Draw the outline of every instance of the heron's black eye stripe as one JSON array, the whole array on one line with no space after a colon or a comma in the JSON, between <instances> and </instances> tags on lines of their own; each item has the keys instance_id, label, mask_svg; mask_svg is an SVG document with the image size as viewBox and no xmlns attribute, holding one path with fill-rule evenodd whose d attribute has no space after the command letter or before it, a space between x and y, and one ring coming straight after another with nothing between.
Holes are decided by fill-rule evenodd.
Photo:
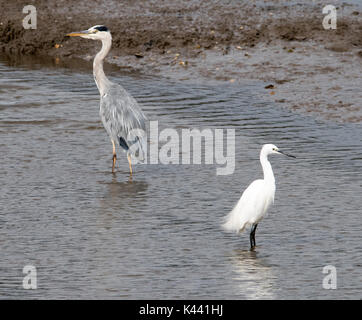
<instances>
[{"instance_id":1,"label":"heron's black eye stripe","mask_svg":"<svg viewBox=\"0 0 362 320\"><path fill-rule=\"evenodd\" d=\"M108 28L105 26L99 26L95 28L96 30L101 31L108 31Z\"/></svg>"}]
</instances>

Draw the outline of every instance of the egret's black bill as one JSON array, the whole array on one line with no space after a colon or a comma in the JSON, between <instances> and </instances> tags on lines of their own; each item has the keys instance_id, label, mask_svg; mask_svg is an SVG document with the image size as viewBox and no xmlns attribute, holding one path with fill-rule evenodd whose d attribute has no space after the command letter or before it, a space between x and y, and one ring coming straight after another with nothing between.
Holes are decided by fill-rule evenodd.
<instances>
[{"instance_id":1,"label":"egret's black bill","mask_svg":"<svg viewBox=\"0 0 362 320\"><path fill-rule=\"evenodd\" d=\"M295 156L288 154L279 150L278 151L278 152L284 155L289 157L296 158Z\"/></svg>"}]
</instances>

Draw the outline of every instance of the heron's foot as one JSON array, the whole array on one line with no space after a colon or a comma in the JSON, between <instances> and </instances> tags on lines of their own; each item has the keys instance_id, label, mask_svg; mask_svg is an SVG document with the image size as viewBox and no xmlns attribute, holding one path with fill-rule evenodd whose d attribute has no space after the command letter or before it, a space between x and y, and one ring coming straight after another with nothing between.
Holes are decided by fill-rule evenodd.
<instances>
[{"instance_id":1,"label":"heron's foot","mask_svg":"<svg viewBox=\"0 0 362 320\"><path fill-rule=\"evenodd\" d=\"M132 174L133 170L132 172L132 166L131 159L130 155L127 155L128 161L129 162L130 176L132 179Z\"/></svg>"},{"instance_id":2,"label":"heron's foot","mask_svg":"<svg viewBox=\"0 0 362 320\"><path fill-rule=\"evenodd\" d=\"M112 157L113 162L112 169L112 173L116 172L115 171L115 169L116 159L117 159L116 154L113 154L113 159Z\"/></svg>"}]
</instances>

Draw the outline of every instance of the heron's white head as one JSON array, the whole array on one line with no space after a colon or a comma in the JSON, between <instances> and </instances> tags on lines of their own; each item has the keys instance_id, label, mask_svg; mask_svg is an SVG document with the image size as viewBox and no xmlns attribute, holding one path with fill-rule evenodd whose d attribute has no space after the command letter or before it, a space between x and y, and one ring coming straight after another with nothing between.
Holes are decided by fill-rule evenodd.
<instances>
[{"instance_id":1,"label":"heron's white head","mask_svg":"<svg viewBox=\"0 0 362 320\"><path fill-rule=\"evenodd\" d=\"M276 146L272 144L264 144L262 148L261 153L265 154L267 157L270 154L282 154L286 156L296 158L295 156L288 154L282 151Z\"/></svg>"},{"instance_id":2,"label":"heron's white head","mask_svg":"<svg viewBox=\"0 0 362 320\"><path fill-rule=\"evenodd\" d=\"M102 25L97 25L92 27L87 30L77 32L73 32L66 35L69 36L77 36L88 39L97 40L103 40L108 38L112 36L111 35L109 30L106 26Z\"/></svg>"}]
</instances>

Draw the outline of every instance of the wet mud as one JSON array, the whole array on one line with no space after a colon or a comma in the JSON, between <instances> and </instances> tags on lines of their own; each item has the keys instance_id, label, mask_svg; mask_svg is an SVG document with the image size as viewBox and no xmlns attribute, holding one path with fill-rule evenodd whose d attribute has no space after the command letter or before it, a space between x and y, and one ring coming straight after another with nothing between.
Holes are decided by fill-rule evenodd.
<instances>
[{"instance_id":1,"label":"wet mud","mask_svg":"<svg viewBox=\"0 0 362 320\"><path fill-rule=\"evenodd\" d=\"M160 1L71 1L67 0L51 1L33 1L37 11L37 28L25 30L21 21L26 15L21 11L28 2L19 0L10 2L0 0L0 52L14 58L20 55L50 56L58 65L79 57L90 62L101 45L90 40L69 38L64 35L70 32L84 29L97 24L106 24L111 31L113 39L112 51L107 58L108 62L130 70L181 80L228 82L232 85L241 85L246 82L260 81L265 96L270 102L298 112L307 112L316 117L339 122L362 122L361 104L362 94L360 89L362 54L362 10L358 2L336 1L232 1L170 0ZM333 4L337 10L337 29L324 30L322 23L325 16L322 11L326 4Z\"/></svg>"}]
</instances>

